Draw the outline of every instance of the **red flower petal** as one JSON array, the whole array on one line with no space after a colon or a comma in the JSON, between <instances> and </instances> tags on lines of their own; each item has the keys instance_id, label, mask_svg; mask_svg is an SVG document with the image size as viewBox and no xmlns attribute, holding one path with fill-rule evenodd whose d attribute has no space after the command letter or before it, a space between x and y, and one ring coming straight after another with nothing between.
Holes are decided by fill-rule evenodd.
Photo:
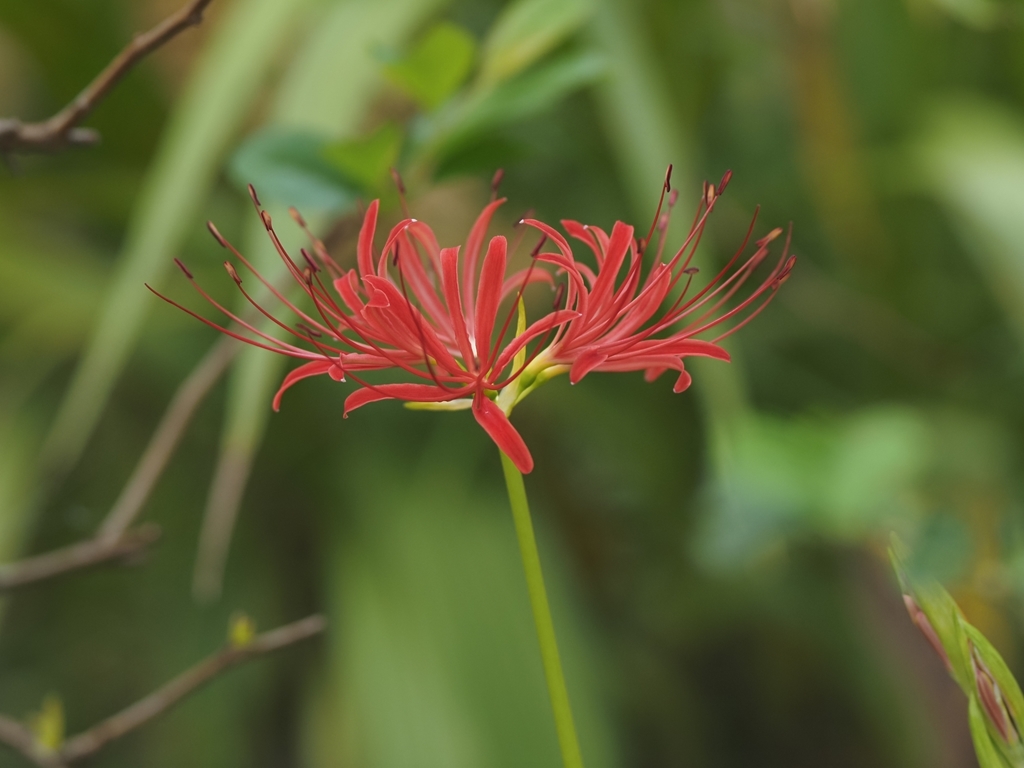
<instances>
[{"instance_id":1,"label":"red flower petal","mask_svg":"<svg viewBox=\"0 0 1024 768\"><path fill-rule=\"evenodd\" d=\"M502 236L496 236L490 241L481 271L475 315L474 331L478 358L485 361L489 358L491 339L497 313L506 267L507 240Z\"/></svg>"},{"instance_id":2,"label":"red flower petal","mask_svg":"<svg viewBox=\"0 0 1024 768\"><path fill-rule=\"evenodd\" d=\"M365 276L374 273L372 249L380 200L373 200L367 209L362 226L359 233L357 247L357 262L361 276Z\"/></svg>"},{"instance_id":3,"label":"red flower petal","mask_svg":"<svg viewBox=\"0 0 1024 768\"><path fill-rule=\"evenodd\" d=\"M383 400L394 399L417 402L443 402L465 396L468 392L466 387L453 390L444 390L435 385L407 383L394 383L361 388L351 393L346 399L344 406L343 416L347 417L350 412L367 404Z\"/></svg>"},{"instance_id":4,"label":"red flower petal","mask_svg":"<svg viewBox=\"0 0 1024 768\"><path fill-rule=\"evenodd\" d=\"M471 372L475 370L474 359L468 333L462 300L459 288L458 273L458 264L459 248L444 248L440 253L442 289L453 328L456 341L464 362Z\"/></svg>"},{"instance_id":5,"label":"red flower petal","mask_svg":"<svg viewBox=\"0 0 1024 768\"><path fill-rule=\"evenodd\" d=\"M492 368L495 374L500 373L512 360L516 353L537 336L563 324L579 317L579 313L571 310L557 310L536 321L527 328L503 349Z\"/></svg>"},{"instance_id":6,"label":"red flower petal","mask_svg":"<svg viewBox=\"0 0 1024 768\"><path fill-rule=\"evenodd\" d=\"M473 414L477 421L504 454L509 457L520 472L527 474L531 472L534 466L533 460L528 448L520 435L512 425L503 411L492 401L481 393L477 391L472 408Z\"/></svg>"},{"instance_id":7,"label":"red flower petal","mask_svg":"<svg viewBox=\"0 0 1024 768\"><path fill-rule=\"evenodd\" d=\"M569 372L570 382L574 385L590 372L594 370L608 359L607 354L595 349L583 351L573 362Z\"/></svg>"},{"instance_id":8,"label":"red flower petal","mask_svg":"<svg viewBox=\"0 0 1024 768\"><path fill-rule=\"evenodd\" d=\"M681 370L678 378L673 387L673 392L678 394L686 390L692 384L692 378L688 372L685 369Z\"/></svg>"},{"instance_id":9,"label":"red flower petal","mask_svg":"<svg viewBox=\"0 0 1024 768\"><path fill-rule=\"evenodd\" d=\"M467 317L473 318L475 310L474 292L477 262L490 222L497 208L505 202L505 197L492 202L483 210L471 229L467 239L463 267L462 293L466 305L465 310Z\"/></svg>"},{"instance_id":10,"label":"red flower petal","mask_svg":"<svg viewBox=\"0 0 1024 768\"><path fill-rule=\"evenodd\" d=\"M272 407L275 412L279 411L281 398L286 390L299 381L306 378L327 373L336 381L344 381L344 373L335 361L325 360L317 360L302 365L289 372L285 377L274 397L272 403Z\"/></svg>"},{"instance_id":11,"label":"red flower petal","mask_svg":"<svg viewBox=\"0 0 1024 768\"><path fill-rule=\"evenodd\" d=\"M633 227L617 221L614 226L604 261L601 265L597 279L590 296L591 313L598 314L604 310L613 293L616 280L632 240L633 234Z\"/></svg>"}]
</instances>

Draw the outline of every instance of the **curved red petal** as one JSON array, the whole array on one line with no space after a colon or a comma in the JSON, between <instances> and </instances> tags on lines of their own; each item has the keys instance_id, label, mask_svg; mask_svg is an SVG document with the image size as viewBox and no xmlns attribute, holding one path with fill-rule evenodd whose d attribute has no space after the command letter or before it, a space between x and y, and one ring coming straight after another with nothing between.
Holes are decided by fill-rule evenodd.
<instances>
[{"instance_id":1,"label":"curved red petal","mask_svg":"<svg viewBox=\"0 0 1024 768\"><path fill-rule=\"evenodd\" d=\"M570 381L573 385L608 359L608 355L597 350L591 349L581 353L572 364L569 374Z\"/></svg>"},{"instance_id":2,"label":"curved red petal","mask_svg":"<svg viewBox=\"0 0 1024 768\"><path fill-rule=\"evenodd\" d=\"M482 265L476 303L474 330L477 356L482 360L489 360L491 339L499 304L506 268L507 241L503 236L495 236L490 242Z\"/></svg>"},{"instance_id":3,"label":"curved red petal","mask_svg":"<svg viewBox=\"0 0 1024 768\"><path fill-rule=\"evenodd\" d=\"M372 250L379 206L379 200L375 200L370 203L365 214L362 226L359 233L357 247L357 262L361 276L373 274L373 255Z\"/></svg>"},{"instance_id":4,"label":"curved red petal","mask_svg":"<svg viewBox=\"0 0 1024 768\"><path fill-rule=\"evenodd\" d=\"M673 392L678 394L686 390L692 384L692 376L684 369L682 369L676 382L673 387Z\"/></svg>"},{"instance_id":5,"label":"curved red petal","mask_svg":"<svg viewBox=\"0 0 1024 768\"><path fill-rule=\"evenodd\" d=\"M526 445L521 436L511 424L504 412L492 401L478 392L474 399L472 410L477 421L504 454L509 457L520 472L524 474L530 473L534 467L533 459Z\"/></svg>"},{"instance_id":6,"label":"curved red petal","mask_svg":"<svg viewBox=\"0 0 1024 768\"><path fill-rule=\"evenodd\" d=\"M272 405L274 412L279 411L281 398L286 390L299 381L306 378L327 373L336 381L344 381L344 373L339 367L336 362L328 360L317 360L302 365L289 372L285 377L281 385L273 398Z\"/></svg>"},{"instance_id":7,"label":"curved red petal","mask_svg":"<svg viewBox=\"0 0 1024 768\"><path fill-rule=\"evenodd\" d=\"M497 208L505 202L506 198L500 198L487 205L476 220L467 238L464 256L462 292L466 306L466 316L472 318L475 310L474 293L475 285L476 267L486 234L492 218Z\"/></svg>"},{"instance_id":8,"label":"curved red petal","mask_svg":"<svg viewBox=\"0 0 1024 768\"><path fill-rule=\"evenodd\" d=\"M393 383L366 387L356 390L347 397L344 406L343 416L347 417L350 412L369 403L390 399L419 402L442 402L463 397L468 393L466 388L447 390L431 384L399 383Z\"/></svg>"}]
</instances>

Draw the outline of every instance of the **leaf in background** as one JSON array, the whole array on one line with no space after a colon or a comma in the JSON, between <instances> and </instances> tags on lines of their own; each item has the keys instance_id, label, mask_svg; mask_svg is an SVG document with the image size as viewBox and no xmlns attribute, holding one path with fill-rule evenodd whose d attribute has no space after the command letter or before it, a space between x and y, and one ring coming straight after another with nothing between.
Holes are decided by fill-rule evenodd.
<instances>
[{"instance_id":1,"label":"leaf in background","mask_svg":"<svg viewBox=\"0 0 1024 768\"><path fill-rule=\"evenodd\" d=\"M927 191L945 206L960 229L967 250L976 257L984 273L988 276L991 289L1024 342L1024 212L1024 118L1000 105L976 99L947 98L934 104L926 116L923 132L910 149L918 167L916 175Z\"/></svg>"},{"instance_id":2,"label":"leaf in background","mask_svg":"<svg viewBox=\"0 0 1024 768\"><path fill-rule=\"evenodd\" d=\"M933 5L967 25L983 30L991 28L998 20L1001 12L1000 5L994 0L930 0Z\"/></svg>"},{"instance_id":3,"label":"leaf in background","mask_svg":"<svg viewBox=\"0 0 1024 768\"><path fill-rule=\"evenodd\" d=\"M393 123L386 123L366 137L329 143L324 145L321 150L321 155L328 165L364 190L371 193L379 191L388 176L389 170L396 166L404 135L400 127Z\"/></svg>"},{"instance_id":4,"label":"leaf in background","mask_svg":"<svg viewBox=\"0 0 1024 768\"><path fill-rule=\"evenodd\" d=\"M311 132L281 127L273 127L258 132L246 139L231 158L229 172L232 179L242 191L251 183L258 192L262 202L293 206L307 213L335 213L345 210L353 204L359 191L324 158L325 148L329 145L325 139Z\"/></svg>"},{"instance_id":5,"label":"leaf in background","mask_svg":"<svg viewBox=\"0 0 1024 768\"><path fill-rule=\"evenodd\" d=\"M782 420L762 415L746 415L734 425L729 459L714 481L706 517L695 543L695 557L707 567L733 567L771 550L787 536L813 532L841 540L854 540L875 529L882 522L915 515L918 486L934 454L935 433L929 431L924 415L908 409L884 407L864 410L843 419Z\"/></svg>"},{"instance_id":6,"label":"leaf in background","mask_svg":"<svg viewBox=\"0 0 1024 768\"><path fill-rule=\"evenodd\" d=\"M479 97L471 97L455 114L445 116L436 140L442 146L437 152L440 164L451 164L460 150L473 148L482 135L501 126L536 115L551 107L569 94L597 80L605 71L605 60L594 51L585 50L567 53L541 64Z\"/></svg>"},{"instance_id":7,"label":"leaf in background","mask_svg":"<svg viewBox=\"0 0 1024 768\"><path fill-rule=\"evenodd\" d=\"M388 79L404 91L427 111L437 108L463 84L472 67L476 50L475 40L467 31L457 25L447 22L441 22L430 28L404 57L385 66L384 72Z\"/></svg>"},{"instance_id":8,"label":"leaf in background","mask_svg":"<svg viewBox=\"0 0 1024 768\"><path fill-rule=\"evenodd\" d=\"M591 13L589 0L518 0L505 8L492 27L483 46L480 79L481 86L490 86L508 79L531 66L581 27Z\"/></svg>"}]
</instances>

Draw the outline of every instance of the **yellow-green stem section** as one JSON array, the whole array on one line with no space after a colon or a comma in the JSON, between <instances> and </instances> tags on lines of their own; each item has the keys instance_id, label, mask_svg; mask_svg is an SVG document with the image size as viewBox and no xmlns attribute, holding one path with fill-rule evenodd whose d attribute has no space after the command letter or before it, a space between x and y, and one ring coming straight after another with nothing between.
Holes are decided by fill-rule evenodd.
<instances>
[{"instance_id":1,"label":"yellow-green stem section","mask_svg":"<svg viewBox=\"0 0 1024 768\"><path fill-rule=\"evenodd\" d=\"M522 475L508 457L502 452L501 457L534 619L541 651L542 660L563 760L564 768L583 768L583 764L558 649L556 637Z\"/></svg>"}]
</instances>

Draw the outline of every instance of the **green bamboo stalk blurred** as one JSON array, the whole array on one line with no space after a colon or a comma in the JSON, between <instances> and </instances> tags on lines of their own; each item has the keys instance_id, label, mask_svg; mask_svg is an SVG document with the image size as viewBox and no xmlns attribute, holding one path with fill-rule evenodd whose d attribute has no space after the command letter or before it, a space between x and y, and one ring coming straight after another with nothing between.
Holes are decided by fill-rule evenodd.
<instances>
[{"instance_id":1,"label":"green bamboo stalk blurred","mask_svg":"<svg viewBox=\"0 0 1024 768\"><path fill-rule=\"evenodd\" d=\"M167 271L178 248L196 219L221 166L220 162L275 64L277 51L290 40L290 32L311 0L238 0L224 18L197 65L175 111L141 191L118 262L117 270L106 303L42 449L40 464L44 474L60 476L74 465L87 443L140 332L145 317L154 304L143 283L158 283Z\"/></svg>"}]
</instances>

